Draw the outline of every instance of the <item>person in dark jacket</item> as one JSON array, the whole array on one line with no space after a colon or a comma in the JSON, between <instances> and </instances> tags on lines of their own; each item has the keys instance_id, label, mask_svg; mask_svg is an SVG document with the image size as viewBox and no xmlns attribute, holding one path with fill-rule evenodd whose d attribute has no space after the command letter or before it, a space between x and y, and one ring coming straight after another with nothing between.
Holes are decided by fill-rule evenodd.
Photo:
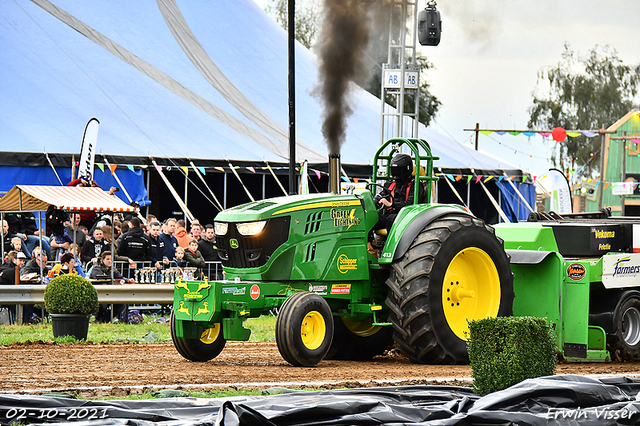
<instances>
[{"instance_id":1,"label":"person in dark jacket","mask_svg":"<svg viewBox=\"0 0 640 426\"><path fill-rule=\"evenodd\" d=\"M26 246L26 252L31 253L35 247L40 245L40 231L36 223L35 215L31 212L19 212L15 213L8 213L4 215L9 224L9 233L19 236L23 241L23 246ZM50 255L50 250L48 238L43 235L42 244L43 249Z\"/></svg>"},{"instance_id":2,"label":"person in dark jacket","mask_svg":"<svg viewBox=\"0 0 640 426\"><path fill-rule=\"evenodd\" d=\"M144 232L140 226L140 220L134 217L131 221L131 227L128 232L124 234L117 247L117 251L119 255L128 257L138 262L143 261L152 261L153 256L150 239Z\"/></svg>"},{"instance_id":3,"label":"person in dark jacket","mask_svg":"<svg viewBox=\"0 0 640 426\"><path fill-rule=\"evenodd\" d=\"M408 154L402 153L398 153L392 159L390 163L390 173L394 179L386 182L382 191L374 197L376 205L382 207L376 229L380 229L385 228L389 231L398 214L403 207L413 204L414 200L415 183L415 179L412 175L413 169L413 160ZM420 185L419 192L419 202L423 202L426 195L426 189L424 185Z\"/></svg>"},{"instance_id":4,"label":"person in dark jacket","mask_svg":"<svg viewBox=\"0 0 640 426\"><path fill-rule=\"evenodd\" d=\"M100 262L92 268L90 273L89 278L93 280L104 279L111 279L112 259L112 253L107 250L102 252ZM99 310L95 317L96 322L111 322L111 316L109 310L110 305L104 304L100 304ZM126 308L125 304L113 304L113 318L118 318L120 315ZM114 267L113 272L113 276L114 280L125 280L119 272ZM128 279L127 282L134 283L134 279Z\"/></svg>"},{"instance_id":5,"label":"person in dark jacket","mask_svg":"<svg viewBox=\"0 0 640 426\"><path fill-rule=\"evenodd\" d=\"M206 263L202 255L198 249L198 243L196 239L191 239L186 250L185 249L184 258L187 262L188 266L198 268L194 278L198 279L201 277L203 268L206 268Z\"/></svg>"},{"instance_id":6,"label":"person in dark jacket","mask_svg":"<svg viewBox=\"0 0 640 426\"><path fill-rule=\"evenodd\" d=\"M95 228L93 232L93 236L85 241L85 243L82 248L81 259L83 265L85 265L85 270L88 270L91 264L97 264L103 251L109 250L109 245L103 237L104 236L102 228Z\"/></svg>"},{"instance_id":7,"label":"person in dark jacket","mask_svg":"<svg viewBox=\"0 0 640 426\"><path fill-rule=\"evenodd\" d=\"M178 242L174 234L176 227L176 221L174 218L170 218L165 221L163 232L157 238L163 242L163 257L167 256L167 259L171 260L175 258L175 250L178 246Z\"/></svg>"},{"instance_id":8,"label":"person in dark jacket","mask_svg":"<svg viewBox=\"0 0 640 426\"><path fill-rule=\"evenodd\" d=\"M21 252L11 251L8 255L7 261L0 266L0 285L12 285L17 283L16 278L19 282L20 269L25 266L26 256ZM25 305L23 312L23 323L30 323L33 312L33 305ZM12 320L15 321L16 315L16 305L9 305L8 308Z\"/></svg>"},{"instance_id":9,"label":"person in dark jacket","mask_svg":"<svg viewBox=\"0 0 640 426\"><path fill-rule=\"evenodd\" d=\"M46 265L47 261L47 255L45 251L40 252L40 247L36 247L32 254L32 258L21 270L21 275L36 273L39 277L41 272L41 266L42 268L42 277L47 277L49 269Z\"/></svg>"}]
</instances>

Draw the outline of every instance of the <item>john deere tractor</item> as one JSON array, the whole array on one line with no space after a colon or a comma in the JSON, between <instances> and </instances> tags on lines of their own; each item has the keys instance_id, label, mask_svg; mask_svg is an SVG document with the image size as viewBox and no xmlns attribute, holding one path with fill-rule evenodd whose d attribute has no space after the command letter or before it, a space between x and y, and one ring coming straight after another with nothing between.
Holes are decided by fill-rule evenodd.
<instances>
[{"instance_id":1,"label":"john deere tractor","mask_svg":"<svg viewBox=\"0 0 640 426\"><path fill-rule=\"evenodd\" d=\"M285 360L296 366L314 366L324 359L367 360L381 353L394 344L414 363L451 364L468 362L466 339L468 320L512 315L513 277L503 242L488 225L459 206L420 202L420 185L426 192L426 200L430 200L434 158L428 143L421 139L390 139L375 154L372 180L365 188L354 188L344 193L296 195L253 202L223 211L216 217L215 226L218 252L223 262L225 281L181 281L176 283L171 328L175 347L182 356L193 361L209 361L223 350L226 340L247 341L251 332L243 325L246 319L277 310L276 337L278 349ZM384 183L392 179L390 168L391 159L398 152L408 152L413 160L415 173L414 204L402 208L389 231L376 230L380 212L374 198ZM377 243L377 250L368 250L368 245Z\"/></svg>"}]
</instances>

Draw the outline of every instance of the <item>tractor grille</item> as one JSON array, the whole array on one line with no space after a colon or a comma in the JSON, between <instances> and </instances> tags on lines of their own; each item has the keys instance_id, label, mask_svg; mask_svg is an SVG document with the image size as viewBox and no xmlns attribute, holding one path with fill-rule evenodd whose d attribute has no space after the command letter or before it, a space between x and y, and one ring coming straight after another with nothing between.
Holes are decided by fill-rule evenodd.
<instances>
[{"instance_id":1,"label":"tractor grille","mask_svg":"<svg viewBox=\"0 0 640 426\"><path fill-rule=\"evenodd\" d=\"M287 216L268 220L263 230L260 234L253 236L242 236L237 230L235 223L229 223L227 234L223 236L216 236L218 253L224 266L235 268L250 268L262 266L267 262L274 251L288 239L289 231L290 217Z\"/></svg>"}]
</instances>

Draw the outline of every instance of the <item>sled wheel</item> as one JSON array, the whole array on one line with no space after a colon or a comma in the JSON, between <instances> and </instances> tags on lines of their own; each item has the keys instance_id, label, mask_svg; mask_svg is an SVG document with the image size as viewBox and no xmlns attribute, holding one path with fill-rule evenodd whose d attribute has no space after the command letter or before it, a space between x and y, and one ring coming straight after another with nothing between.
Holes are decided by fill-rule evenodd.
<instances>
[{"instance_id":1,"label":"sled wheel","mask_svg":"<svg viewBox=\"0 0 640 426\"><path fill-rule=\"evenodd\" d=\"M415 363L445 364L468 363L467 345L468 321L491 317L512 315L513 289L513 278L508 257L504 250L503 240L495 236L494 229L486 225L481 219L462 215L448 214L427 225L417 236L403 257L393 263L387 285L389 289L387 305L390 310L389 318L394 330L394 339L402 353Z\"/></svg>"},{"instance_id":2,"label":"sled wheel","mask_svg":"<svg viewBox=\"0 0 640 426\"><path fill-rule=\"evenodd\" d=\"M392 328L387 326L383 327L379 326L373 326L372 319L368 319L361 321L354 321L344 317L338 317L334 319L334 333L330 351L324 359L364 361L372 359L374 356L383 354L383 352L393 345Z\"/></svg>"},{"instance_id":3,"label":"sled wheel","mask_svg":"<svg viewBox=\"0 0 640 426\"><path fill-rule=\"evenodd\" d=\"M640 299L637 297L629 297L618 305L614 314L614 327L615 335L613 341L611 353L612 357L615 361L625 361L637 358L640 354Z\"/></svg>"},{"instance_id":4,"label":"sled wheel","mask_svg":"<svg viewBox=\"0 0 640 426\"><path fill-rule=\"evenodd\" d=\"M203 330L199 339L187 339L176 336L176 321L173 312L171 318L171 334L174 345L179 353L185 358L191 361L198 362L203 362L211 360L220 354L225 347L226 341L223 336L221 324L217 323L211 328Z\"/></svg>"},{"instance_id":5,"label":"sled wheel","mask_svg":"<svg viewBox=\"0 0 640 426\"><path fill-rule=\"evenodd\" d=\"M320 296L307 292L298 292L289 297L280 308L276 323L276 340L279 352L286 361L296 366L314 366L324 359L331 345L333 334L333 319L329 304Z\"/></svg>"}]
</instances>

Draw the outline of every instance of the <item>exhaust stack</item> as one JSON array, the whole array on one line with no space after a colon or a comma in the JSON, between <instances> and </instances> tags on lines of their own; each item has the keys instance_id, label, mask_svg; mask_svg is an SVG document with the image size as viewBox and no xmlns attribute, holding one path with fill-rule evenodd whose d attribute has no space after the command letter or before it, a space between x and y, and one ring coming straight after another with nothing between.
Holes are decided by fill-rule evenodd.
<instances>
[{"instance_id":1,"label":"exhaust stack","mask_svg":"<svg viewBox=\"0 0 640 426\"><path fill-rule=\"evenodd\" d=\"M329 154L329 189L332 194L340 194L340 173L341 169L340 164L340 154Z\"/></svg>"}]
</instances>

